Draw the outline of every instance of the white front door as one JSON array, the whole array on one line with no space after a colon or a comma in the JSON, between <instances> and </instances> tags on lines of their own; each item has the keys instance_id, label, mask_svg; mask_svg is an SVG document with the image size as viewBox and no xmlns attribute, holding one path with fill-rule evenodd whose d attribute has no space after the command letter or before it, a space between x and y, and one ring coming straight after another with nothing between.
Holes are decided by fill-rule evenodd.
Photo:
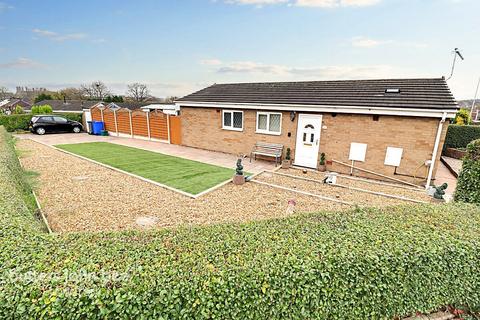
<instances>
[{"instance_id":1,"label":"white front door","mask_svg":"<svg viewBox=\"0 0 480 320\"><path fill-rule=\"evenodd\" d=\"M322 115L304 114L299 114L297 132L295 153L294 164L300 166L313 168L317 168L318 152L319 154L320 137L322 121Z\"/></svg>"}]
</instances>

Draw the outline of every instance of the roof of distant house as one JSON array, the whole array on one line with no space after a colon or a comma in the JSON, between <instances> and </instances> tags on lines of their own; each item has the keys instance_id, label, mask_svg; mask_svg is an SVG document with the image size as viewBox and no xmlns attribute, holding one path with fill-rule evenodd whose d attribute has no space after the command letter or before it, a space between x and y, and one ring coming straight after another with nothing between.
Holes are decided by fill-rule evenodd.
<instances>
[{"instance_id":1,"label":"roof of distant house","mask_svg":"<svg viewBox=\"0 0 480 320\"><path fill-rule=\"evenodd\" d=\"M148 101L150 102L116 102L108 103L104 102L103 104L106 106L111 105L116 105L121 108L126 108L132 110L138 109L151 104L155 103L157 102Z\"/></svg>"},{"instance_id":2,"label":"roof of distant house","mask_svg":"<svg viewBox=\"0 0 480 320\"><path fill-rule=\"evenodd\" d=\"M58 111L73 112L81 112L85 109L88 109L98 103L100 102L96 101L73 100L72 100L42 100L42 101L35 103L34 106L46 105L50 105L53 111L60 112Z\"/></svg>"},{"instance_id":3,"label":"roof of distant house","mask_svg":"<svg viewBox=\"0 0 480 320\"><path fill-rule=\"evenodd\" d=\"M374 107L381 107L415 109L426 109L445 110L458 109L457 104L447 85L445 78L429 78L425 79L396 79L362 80L324 81L289 82L243 83L221 84L215 84L177 100L180 104L189 102L194 103L212 103L255 104L329 106Z\"/></svg>"},{"instance_id":4,"label":"roof of distant house","mask_svg":"<svg viewBox=\"0 0 480 320\"><path fill-rule=\"evenodd\" d=\"M23 108L27 108L31 106L31 104L23 99L13 98L9 99L5 99L1 101L0 102L0 108L6 109L7 108L15 107L15 106L19 105Z\"/></svg>"}]
</instances>

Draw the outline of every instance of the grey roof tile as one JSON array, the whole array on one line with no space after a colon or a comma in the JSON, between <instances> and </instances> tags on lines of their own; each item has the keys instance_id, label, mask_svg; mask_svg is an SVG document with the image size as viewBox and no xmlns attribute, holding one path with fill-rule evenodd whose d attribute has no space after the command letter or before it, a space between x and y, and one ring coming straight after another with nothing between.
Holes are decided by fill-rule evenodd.
<instances>
[{"instance_id":1,"label":"grey roof tile","mask_svg":"<svg viewBox=\"0 0 480 320\"><path fill-rule=\"evenodd\" d=\"M290 105L288 104L313 105L350 106L361 106L403 108L440 109L457 109L457 104L447 85L446 81L442 78L430 78L426 79L397 79L326 81L288 82L248 83L215 84L177 100L176 102L235 103L244 103L255 104L257 103ZM386 93L386 89L400 89L400 93Z\"/></svg>"}]
</instances>

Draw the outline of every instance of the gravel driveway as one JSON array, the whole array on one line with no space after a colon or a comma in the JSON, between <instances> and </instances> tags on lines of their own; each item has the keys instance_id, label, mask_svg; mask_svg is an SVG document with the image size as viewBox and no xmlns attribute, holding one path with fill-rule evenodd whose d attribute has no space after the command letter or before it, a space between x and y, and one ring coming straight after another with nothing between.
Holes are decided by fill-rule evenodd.
<instances>
[{"instance_id":1,"label":"gravel driveway","mask_svg":"<svg viewBox=\"0 0 480 320\"><path fill-rule=\"evenodd\" d=\"M17 141L17 147L22 153L21 162L26 169L39 173L37 192L40 202L54 232L99 231L130 229L139 229L149 227L169 227L185 225L207 224L229 222L240 222L283 217L293 214L288 208L288 201L294 198L296 202L296 212L309 212L325 210L340 210L350 208L339 204L272 188L267 186L251 183L240 186L229 184L197 199L191 199L175 192L151 184L64 153L30 140Z\"/></svg>"}]
</instances>

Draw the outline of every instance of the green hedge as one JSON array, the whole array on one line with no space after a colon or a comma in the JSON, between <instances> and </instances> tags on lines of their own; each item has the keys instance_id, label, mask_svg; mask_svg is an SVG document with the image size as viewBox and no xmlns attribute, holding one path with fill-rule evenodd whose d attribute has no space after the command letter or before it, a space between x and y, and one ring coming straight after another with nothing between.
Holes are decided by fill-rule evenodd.
<instances>
[{"instance_id":1,"label":"green hedge","mask_svg":"<svg viewBox=\"0 0 480 320\"><path fill-rule=\"evenodd\" d=\"M467 153L463 160L462 169L459 176L457 187L455 193L455 200L457 201L480 204L480 139L477 139L468 144L467 149Z\"/></svg>"},{"instance_id":2,"label":"green hedge","mask_svg":"<svg viewBox=\"0 0 480 320\"><path fill-rule=\"evenodd\" d=\"M5 144L6 134L0 133L0 173L7 183L0 183L0 247L0 318L21 319L53 318L86 319L383 319L391 319L395 316L412 314L417 311L429 312L447 304L478 305L480 298L480 210L474 205L405 206L386 209L357 210L346 213L319 213L253 223L208 226L144 232L81 233L50 236L42 232L21 199L19 188L12 188L16 180L5 167L19 164L13 159L11 147Z\"/></svg>"},{"instance_id":3,"label":"green hedge","mask_svg":"<svg viewBox=\"0 0 480 320\"><path fill-rule=\"evenodd\" d=\"M0 115L0 126L4 126L7 131L11 132L25 130L28 128L28 125L33 115L31 114L19 114L17 115ZM68 119L80 122L82 121L82 115L74 113L65 113L61 114L56 112L56 114L67 118Z\"/></svg>"},{"instance_id":4,"label":"green hedge","mask_svg":"<svg viewBox=\"0 0 480 320\"><path fill-rule=\"evenodd\" d=\"M480 126L466 125L449 125L447 132L444 147L444 151L448 148L465 148L472 141L480 138Z\"/></svg>"}]
</instances>

